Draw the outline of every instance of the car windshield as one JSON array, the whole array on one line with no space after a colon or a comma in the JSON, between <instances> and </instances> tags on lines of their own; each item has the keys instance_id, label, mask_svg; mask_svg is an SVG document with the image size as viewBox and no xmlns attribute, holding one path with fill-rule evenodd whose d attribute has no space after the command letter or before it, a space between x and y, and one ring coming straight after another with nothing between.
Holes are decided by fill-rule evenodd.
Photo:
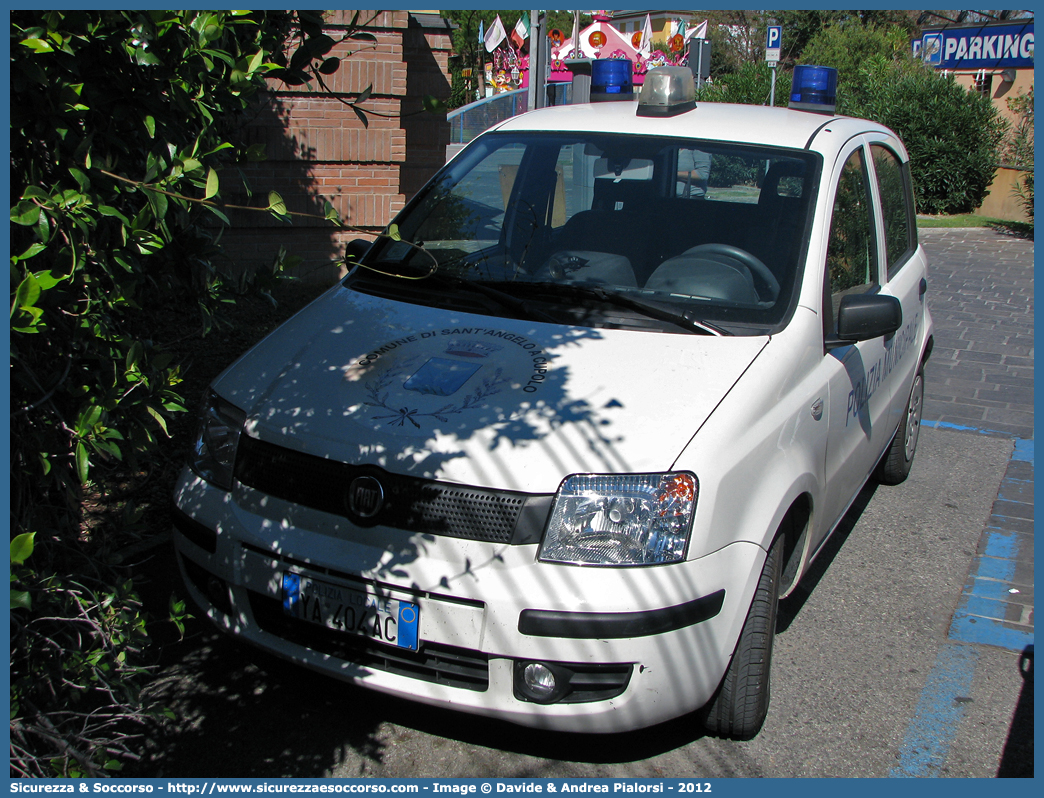
<instances>
[{"instance_id":1,"label":"car windshield","mask_svg":"<svg viewBox=\"0 0 1044 798\"><path fill-rule=\"evenodd\" d=\"M649 306L735 334L758 334L779 325L790 309L805 249L807 222L819 170L818 156L806 152L664 137L578 133L495 133L482 136L444 169L398 216L389 236L381 237L349 280L350 286L437 306L445 292L461 292L469 281L524 301L513 304L502 301L494 312L512 314L527 306L542 316L595 326L620 326L622 317ZM442 280L402 280L438 274ZM481 297L487 305L495 302L486 290ZM671 323L661 317L654 323L662 327ZM612 304L613 311L595 312Z\"/></svg>"}]
</instances>

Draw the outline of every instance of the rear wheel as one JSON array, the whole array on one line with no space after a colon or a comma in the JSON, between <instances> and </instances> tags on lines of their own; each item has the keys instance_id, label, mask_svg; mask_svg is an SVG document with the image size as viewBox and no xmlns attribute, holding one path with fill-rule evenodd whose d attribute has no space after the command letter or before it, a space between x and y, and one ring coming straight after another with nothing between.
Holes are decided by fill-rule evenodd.
<instances>
[{"instance_id":1,"label":"rear wheel","mask_svg":"<svg viewBox=\"0 0 1044 798\"><path fill-rule=\"evenodd\" d=\"M874 472L874 479L882 484L895 485L904 481L909 475L916 449L921 423L924 389L923 366L918 368L903 419L889 447Z\"/></svg>"},{"instance_id":2,"label":"rear wheel","mask_svg":"<svg viewBox=\"0 0 1044 798\"><path fill-rule=\"evenodd\" d=\"M707 731L717 736L739 740L750 740L758 734L767 715L770 695L770 669L775 630L783 554L784 536L780 535L773 544L764 565L756 592L741 633L740 639L722 683L713 699L700 711L700 719Z\"/></svg>"}]
</instances>

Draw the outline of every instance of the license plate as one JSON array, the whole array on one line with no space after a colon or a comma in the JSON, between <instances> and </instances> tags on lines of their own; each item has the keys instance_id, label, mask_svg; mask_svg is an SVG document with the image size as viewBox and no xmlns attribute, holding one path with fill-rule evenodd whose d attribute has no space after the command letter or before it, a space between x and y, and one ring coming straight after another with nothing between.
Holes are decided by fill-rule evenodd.
<instances>
[{"instance_id":1,"label":"license plate","mask_svg":"<svg viewBox=\"0 0 1044 798\"><path fill-rule=\"evenodd\" d=\"M317 580L291 572L284 572L282 580L282 600L285 614L298 619L339 631L357 634L394 646L414 650L418 648L419 609L417 604L389 598Z\"/></svg>"}]
</instances>

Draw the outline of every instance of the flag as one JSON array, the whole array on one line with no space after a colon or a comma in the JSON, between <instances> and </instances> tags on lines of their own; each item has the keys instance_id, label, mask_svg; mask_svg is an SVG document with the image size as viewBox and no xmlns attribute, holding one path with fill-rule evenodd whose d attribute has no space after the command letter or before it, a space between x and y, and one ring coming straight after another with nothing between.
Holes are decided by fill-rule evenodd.
<instances>
[{"instance_id":1,"label":"flag","mask_svg":"<svg viewBox=\"0 0 1044 798\"><path fill-rule=\"evenodd\" d=\"M501 19L498 14L485 35L484 40L485 49L490 52L497 48L507 37L507 35Z\"/></svg>"},{"instance_id":2,"label":"flag","mask_svg":"<svg viewBox=\"0 0 1044 798\"><path fill-rule=\"evenodd\" d=\"M690 38L703 39L707 39L708 20L705 20L684 36L687 42Z\"/></svg>"},{"instance_id":3,"label":"flag","mask_svg":"<svg viewBox=\"0 0 1044 798\"><path fill-rule=\"evenodd\" d=\"M644 58L648 58L651 53L652 38L653 34L650 14L647 14L645 20L642 30L642 35L641 44L639 48L639 52Z\"/></svg>"},{"instance_id":4,"label":"flag","mask_svg":"<svg viewBox=\"0 0 1044 798\"><path fill-rule=\"evenodd\" d=\"M479 22L478 37L478 41L479 45L484 44L484 24L481 18Z\"/></svg>"},{"instance_id":5,"label":"flag","mask_svg":"<svg viewBox=\"0 0 1044 798\"><path fill-rule=\"evenodd\" d=\"M515 48L520 49L525 39L529 38L530 32L530 21L528 12L524 11L519 19L510 36L511 41Z\"/></svg>"}]
</instances>

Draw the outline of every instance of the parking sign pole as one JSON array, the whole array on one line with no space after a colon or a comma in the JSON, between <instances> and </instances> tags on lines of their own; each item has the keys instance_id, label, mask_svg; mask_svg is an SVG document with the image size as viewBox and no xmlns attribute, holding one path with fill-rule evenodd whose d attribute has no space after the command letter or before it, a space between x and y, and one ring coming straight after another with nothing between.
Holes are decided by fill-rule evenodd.
<instances>
[{"instance_id":1,"label":"parking sign pole","mask_svg":"<svg viewBox=\"0 0 1044 798\"><path fill-rule=\"evenodd\" d=\"M769 105L774 106L776 71L777 64L780 58L781 50L782 26L768 26L766 37L766 62L771 70L770 98Z\"/></svg>"}]
</instances>

